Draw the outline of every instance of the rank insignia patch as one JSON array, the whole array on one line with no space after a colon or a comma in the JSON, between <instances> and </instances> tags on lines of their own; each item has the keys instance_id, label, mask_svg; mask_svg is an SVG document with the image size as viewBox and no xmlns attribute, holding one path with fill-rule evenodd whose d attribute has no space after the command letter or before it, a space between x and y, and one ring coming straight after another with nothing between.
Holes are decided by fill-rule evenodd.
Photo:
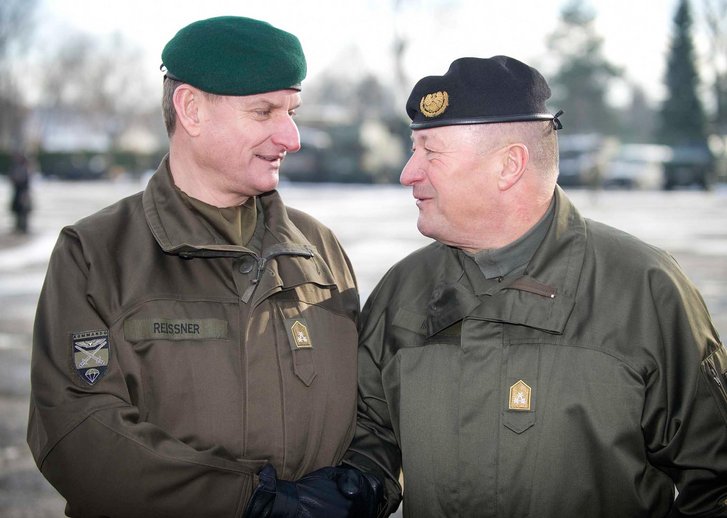
<instances>
[{"instance_id":1,"label":"rank insignia patch","mask_svg":"<svg viewBox=\"0 0 727 518\"><path fill-rule=\"evenodd\" d=\"M531 387L526 384L523 380L519 380L510 387L509 404L509 409L519 411L529 411L531 407Z\"/></svg>"},{"instance_id":2,"label":"rank insignia patch","mask_svg":"<svg viewBox=\"0 0 727 518\"><path fill-rule=\"evenodd\" d=\"M89 385L93 385L105 375L109 363L110 347L108 331L104 330L86 331L72 334L73 359L76 370L80 377L86 381Z\"/></svg>"},{"instance_id":3,"label":"rank insignia patch","mask_svg":"<svg viewBox=\"0 0 727 518\"><path fill-rule=\"evenodd\" d=\"M286 319L285 322L290 345L293 350L300 349L309 349L313 347L313 345L306 320L303 318L293 318L291 319Z\"/></svg>"}]
</instances>

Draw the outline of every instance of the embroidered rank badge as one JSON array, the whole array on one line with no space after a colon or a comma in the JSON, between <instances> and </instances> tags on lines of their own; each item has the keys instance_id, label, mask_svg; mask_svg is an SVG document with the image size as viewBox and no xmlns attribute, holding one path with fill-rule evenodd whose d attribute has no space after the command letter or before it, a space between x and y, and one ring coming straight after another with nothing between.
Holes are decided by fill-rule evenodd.
<instances>
[{"instance_id":1,"label":"embroidered rank badge","mask_svg":"<svg viewBox=\"0 0 727 518\"><path fill-rule=\"evenodd\" d=\"M108 332L107 330L98 330L96 331L85 331L72 334L72 344L74 365L79 376L90 385L93 385L105 375L109 363L110 347Z\"/></svg>"},{"instance_id":2,"label":"embroidered rank badge","mask_svg":"<svg viewBox=\"0 0 727 518\"><path fill-rule=\"evenodd\" d=\"M531 407L531 387L526 384L523 380L519 380L510 387L509 402L509 409L519 411L530 411Z\"/></svg>"},{"instance_id":3,"label":"embroidered rank badge","mask_svg":"<svg viewBox=\"0 0 727 518\"><path fill-rule=\"evenodd\" d=\"M292 319L286 319L286 325L291 348L295 349L312 348L313 346L312 340L309 331L306 320L302 318L294 318Z\"/></svg>"}]
</instances>

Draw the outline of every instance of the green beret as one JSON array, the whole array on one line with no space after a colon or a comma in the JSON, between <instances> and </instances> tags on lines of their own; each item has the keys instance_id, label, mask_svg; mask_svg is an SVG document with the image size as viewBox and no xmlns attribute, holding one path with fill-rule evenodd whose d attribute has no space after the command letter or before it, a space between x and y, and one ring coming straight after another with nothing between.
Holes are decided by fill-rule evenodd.
<instances>
[{"instance_id":1,"label":"green beret","mask_svg":"<svg viewBox=\"0 0 727 518\"><path fill-rule=\"evenodd\" d=\"M307 72L306 61L298 38L265 22L245 17L223 16L196 21L183 28L167 43L162 52L162 67L166 69L166 76L192 85L206 92L221 95L249 95L284 89L298 89Z\"/></svg>"},{"instance_id":2,"label":"green beret","mask_svg":"<svg viewBox=\"0 0 727 518\"><path fill-rule=\"evenodd\" d=\"M551 96L551 90L542 75L535 69L515 59L504 56L495 56L488 59L468 57L455 60L444 75L423 77L414 87L406 104L407 112L412 121L410 128L415 129L452 125L547 120L553 120L557 130L562 126L557 118L560 113L553 115L547 112L545 101Z\"/></svg>"}]
</instances>

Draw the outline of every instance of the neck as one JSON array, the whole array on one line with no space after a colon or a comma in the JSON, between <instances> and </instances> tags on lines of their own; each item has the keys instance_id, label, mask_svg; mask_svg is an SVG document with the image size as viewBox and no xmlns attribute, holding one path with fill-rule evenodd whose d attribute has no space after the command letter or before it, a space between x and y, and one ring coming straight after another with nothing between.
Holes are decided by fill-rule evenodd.
<instances>
[{"instance_id":1,"label":"neck","mask_svg":"<svg viewBox=\"0 0 727 518\"><path fill-rule=\"evenodd\" d=\"M469 243L455 246L468 253L473 254L486 250L493 250L502 248L516 241L528 232L541 220L548 210L553 199L553 192L549 196L527 200L503 212L496 219L501 223L495 228L491 227L491 222L484 222L488 227L472 234L479 238Z\"/></svg>"},{"instance_id":2,"label":"neck","mask_svg":"<svg viewBox=\"0 0 727 518\"><path fill-rule=\"evenodd\" d=\"M169 167L175 185L188 196L215 207L221 208L238 206L243 204L250 198L236 194L226 194L214 188L211 182L204 182L204 178L215 178L217 173L211 170L207 170L186 154L177 152L170 145L169 162Z\"/></svg>"}]
</instances>

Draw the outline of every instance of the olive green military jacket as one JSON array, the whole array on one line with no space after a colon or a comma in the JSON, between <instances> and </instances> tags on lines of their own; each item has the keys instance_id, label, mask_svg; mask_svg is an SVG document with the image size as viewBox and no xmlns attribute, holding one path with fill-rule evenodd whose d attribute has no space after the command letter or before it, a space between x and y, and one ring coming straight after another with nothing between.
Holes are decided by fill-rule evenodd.
<instances>
[{"instance_id":1,"label":"olive green military jacket","mask_svg":"<svg viewBox=\"0 0 727 518\"><path fill-rule=\"evenodd\" d=\"M717 336L700 295L670 256L626 234L581 217L560 189L556 190L556 217L522 277L488 282L473 260L458 250L435 242L407 257L388 272L367 301L362 314L359 355L359 424L346 462L386 475L390 507L396 507L399 469L403 467L405 517L618 518L681 516L727 516L727 402L725 395L727 352Z\"/></svg>"},{"instance_id":2,"label":"olive green military jacket","mask_svg":"<svg viewBox=\"0 0 727 518\"><path fill-rule=\"evenodd\" d=\"M240 517L256 482L254 472L270 460L281 478L294 479L320 467L339 463L355 428L358 293L350 263L332 232L296 209L286 208L275 191L258 197L265 215L261 233L261 254L228 244L186 205L175 191L164 161L145 190L63 230L53 252L38 306L32 356L32 395L28 440L39 469L67 500L69 516L147 517Z\"/></svg>"}]
</instances>

